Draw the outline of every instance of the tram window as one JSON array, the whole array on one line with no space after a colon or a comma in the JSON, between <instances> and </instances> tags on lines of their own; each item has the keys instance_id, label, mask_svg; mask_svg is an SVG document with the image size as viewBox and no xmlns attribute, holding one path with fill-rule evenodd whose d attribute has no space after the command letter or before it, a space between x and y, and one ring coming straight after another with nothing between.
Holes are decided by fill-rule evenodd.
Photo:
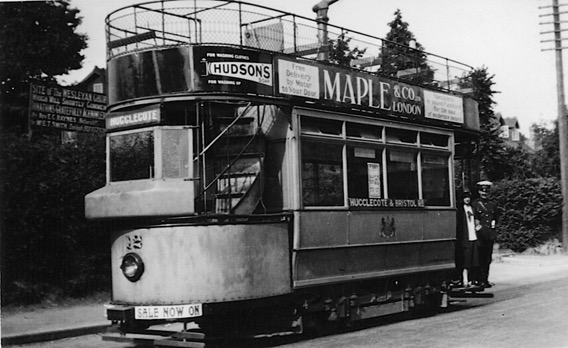
<instances>
[{"instance_id":1,"label":"tram window","mask_svg":"<svg viewBox=\"0 0 568 348\"><path fill-rule=\"evenodd\" d=\"M153 131L140 132L117 135L110 136L110 181L118 181L135 180L152 178L154 175L154 140Z\"/></svg>"},{"instance_id":2,"label":"tram window","mask_svg":"<svg viewBox=\"0 0 568 348\"><path fill-rule=\"evenodd\" d=\"M363 124L351 123L347 123L346 128L348 138L349 137L361 138L365 139L376 140L381 140L382 136L382 128L384 127Z\"/></svg>"},{"instance_id":3,"label":"tram window","mask_svg":"<svg viewBox=\"0 0 568 348\"><path fill-rule=\"evenodd\" d=\"M422 154L422 182L423 196L426 206L450 206L449 185L449 177L448 160L447 156L441 155Z\"/></svg>"},{"instance_id":4,"label":"tram window","mask_svg":"<svg viewBox=\"0 0 568 348\"><path fill-rule=\"evenodd\" d=\"M301 125L302 133L309 133L321 135L342 135L342 126L343 122L339 121L330 120L324 119L320 119L309 117L301 117Z\"/></svg>"},{"instance_id":5,"label":"tram window","mask_svg":"<svg viewBox=\"0 0 568 348\"><path fill-rule=\"evenodd\" d=\"M302 182L303 202L304 206L344 206L343 174L342 167L342 145L304 141L302 144Z\"/></svg>"},{"instance_id":6,"label":"tram window","mask_svg":"<svg viewBox=\"0 0 568 348\"><path fill-rule=\"evenodd\" d=\"M166 103L161 106L163 111L162 116L165 124L172 125L196 125L197 123L196 105L193 103L175 102L170 103Z\"/></svg>"},{"instance_id":7,"label":"tram window","mask_svg":"<svg viewBox=\"0 0 568 348\"><path fill-rule=\"evenodd\" d=\"M417 160L417 154L414 152L389 149L387 153L387 172L388 192L389 198L400 199L418 199L418 183Z\"/></svg>"},{"instance_id":8,"label":"tram window","mask_svg":"<svg viewBox=\"0 0 568 348\"><path fill-rule=\"evenodd\" d=\"M401 143L416 144L417 142L417 132L408 130L391 128L386 128L386 138L387 142Z\"/></svg>"},{"instance_id":9,"label":"tram window","mask_svg":"<svg viewBox=\"0 0 568 348\"><path fill-rule=\"evenodd\" d=\"M431 133L421 132L420 137L420 141L422 145L441 147L447 148L448 146L448 141L449 137L447 135L439 134L435 134Z\"/></svg>"},{"instance_id":10,"label":"tram window","mask_svg":"<svg viewBox=\"0 0 568 348\"><path fill-rule=\"evenodd\" d=\"M381 165L382 155L382 150L348 145L348 152L347 166L348 176L348 192L350 198L382 198L382 169Z\"/></svg>"},{"instance_id":11,"label":"tram window","mask_svg":"<svg viewBox=\"0 0 568 348\"><path fill-rule=\"evenodd\" d=\"M189 148L189 140L188 131L184 129L162 129L162 174L163 178L187 178L189 175L189 156L188 152Z\"/></svg>"}]
</instances>

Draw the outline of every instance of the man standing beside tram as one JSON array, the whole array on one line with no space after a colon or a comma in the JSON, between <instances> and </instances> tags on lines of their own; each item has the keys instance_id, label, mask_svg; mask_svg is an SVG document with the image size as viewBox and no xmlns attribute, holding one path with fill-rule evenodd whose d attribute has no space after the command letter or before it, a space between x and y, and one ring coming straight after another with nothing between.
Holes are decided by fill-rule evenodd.
<instances>
[{"instance_id":1,"label":"man standing beside tram","mask_svg":"<svg viewBox=\"0 0 568 348\"><path fill-rule=\"evenodd\" d=\"M492 185L491 181L481 181L477 183L477 187L479 194L479 198L473 202L473 210L479 246L479 253L480 273L479 277L480 285L489 288L493 286L489 281L489 271L492 260L492 254L495 240L497 236L496 229L496 224L498 217L498 213L497 204L489 199L490 190Z\"/></svg>"}]
</instances>

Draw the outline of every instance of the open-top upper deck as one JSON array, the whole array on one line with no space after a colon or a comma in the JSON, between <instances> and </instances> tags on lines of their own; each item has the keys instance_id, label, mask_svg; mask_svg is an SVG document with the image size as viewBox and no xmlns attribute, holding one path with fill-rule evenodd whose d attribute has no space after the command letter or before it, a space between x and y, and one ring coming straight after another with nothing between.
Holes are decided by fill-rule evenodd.
<instances>
[{"instance_id":1,"label":"open-top upper deck","mask_svg":"<svg viewBox=\"0 0 568 348\"><path fill-rule=\"evenodd\" d=\"M463 86L462 80L472 71L472 67L445 57L412 48L406 43L395 43L374 36L326 23L328 18L312 19L245 2L213 0L195 0L175 1L147 2L119 9L107 16L107 56L109 60L130 53L178 46L197 45L219 45L270 52L338 65L391 77L417 84L444 90L459 91ZM350 56L348 52L356 49L355 54Z\"/></svg>"}]
</instances>

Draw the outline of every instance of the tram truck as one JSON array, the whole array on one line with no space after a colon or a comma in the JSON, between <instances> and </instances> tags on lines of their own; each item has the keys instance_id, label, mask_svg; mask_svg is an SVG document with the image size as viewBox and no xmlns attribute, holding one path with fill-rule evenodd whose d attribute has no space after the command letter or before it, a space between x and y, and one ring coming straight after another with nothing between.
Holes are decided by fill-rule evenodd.
<instances>
[{"instance_id":1,"label":"tram truck","mask_svg":"<svg viewBox=\"0 0 568 348\"><path fill-rule=\"evenodd\" d=\"M140 341L140 333L150 337L144 344L193 346L202 333L215 335L247 332L253 335L303 331L310 328L435 307L447 300L447 282L454 267L456 192L469 178L462 164L473 154L479 131L477 103L464 91L472 68L449 59L327 23L327 19L311 19L241 1L155 1L124 7L106 17L108 92L109 103L106 115L107 185L85 196L86 218L105 222L111 232L112 298L106 314L119 332L110 339ZM157 335L152 326L174 322L183 323L181 331ZM359 47L360 55L340 60L346 46ZM201 332L189 329L192 322Z\"/></svg>"}]
</instances>

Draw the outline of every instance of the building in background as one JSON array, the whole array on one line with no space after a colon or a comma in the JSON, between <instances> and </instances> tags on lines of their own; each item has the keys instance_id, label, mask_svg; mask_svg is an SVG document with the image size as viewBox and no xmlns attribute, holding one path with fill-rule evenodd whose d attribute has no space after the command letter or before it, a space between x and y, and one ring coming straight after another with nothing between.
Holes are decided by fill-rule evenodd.
<instances>
[{"instance_id":1,"label":"building in background","mask_svg":"<svg viewBox=\"0 0 568 348\"><path fill-rule=\"evenodd\" d=\"M107 94L107 84L106 69L100 68L95 66L91 72L81 81L74 86L77 88L86 91Z\"/></svg>"},{"instance_id":2,"label":"building in background","mask_svg":"<svg viewBox=\"0 0 568 348\"><path fill-rule=\"evenodd\" d=\"M504 142L507 146L516 147L521 147L532 152L533 148L531 139L526 138L520 131L520 126L517 117L503 117L501 113L497 112L495 115L499 124L500 131L499 136Z\"/></svg>"},{"instance_id":3,"label":"building in background","mask_svg":"<svg viewBox=\"0 0 568 348\"><path fill-rule=\"evenodd\" d=\"M72 86L75 89L82 90L88 92L92 92L96 93L107 94L107 80L106 69L100 68L96 66L93 69L83 80ZM72 131L61 131L61 141L64 143L75 142L78 136L80 136L78 132Z\"/></svg>"},{"instance_id":4,"label":"building in background","mask_svg":"<svg viewBox=\"0 0 568 348\"><path fill-rule=\"evenodd\" d=\"M500 127L500 132L499 137L501 138L510 145L517 146L521 141L520 128L518 120L516 117L504 118L502 116L499 112L495 115L499 117Z\"/></svg>"}]
</instances>

